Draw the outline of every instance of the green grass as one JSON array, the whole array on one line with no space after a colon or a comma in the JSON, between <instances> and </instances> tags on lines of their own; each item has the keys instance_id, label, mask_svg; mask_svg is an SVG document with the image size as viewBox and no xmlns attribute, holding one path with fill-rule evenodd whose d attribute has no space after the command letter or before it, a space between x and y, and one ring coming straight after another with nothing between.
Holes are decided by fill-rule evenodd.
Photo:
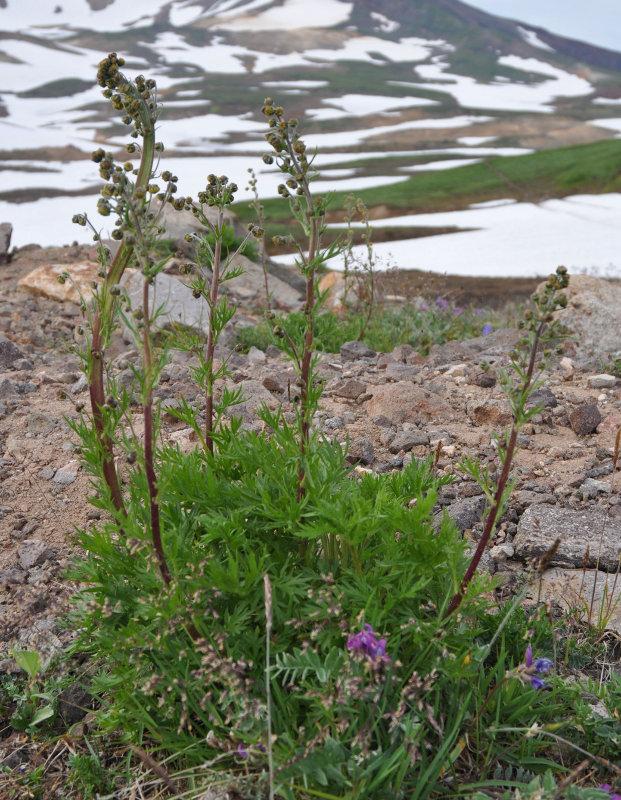
<instances>
[{"instance_id":1,"label":"green grass","mask_svg":"<svg viewBox=\"0 0 621 800\"><path fill-rule=\"evenodd\" d=\"M491 158L479 163L440 171L422 172L400 183L377 187L357 193L369 209L384 204L395 214L406 212L431 212L463 209L474 203L509 197L524 201L537 202L552 198L559 198L578 193L594 194L619 191L621 187L621 140L608 140L604 142L553 149L520 156ZM283 223L291 218L290 207L279 198L263 200L267 221ZM333 212L344 209L346 191L336 191L330 207ZM234 208L242 222L251 221L252 214L246 203L237 203Z\"/></svg>"},{"instance_id":2,"label":"green grass","mask_svg":"<svg viewBox=\"0 0 621 800\"><path fill-rule=\"evenodd\" d=\"M92 82L77 78L62 78L64 79L55 80L25 91L18 93L18 96L24 98L53 98L71 96L83 92L92 87Z\"/></svg>"}]
</instances>

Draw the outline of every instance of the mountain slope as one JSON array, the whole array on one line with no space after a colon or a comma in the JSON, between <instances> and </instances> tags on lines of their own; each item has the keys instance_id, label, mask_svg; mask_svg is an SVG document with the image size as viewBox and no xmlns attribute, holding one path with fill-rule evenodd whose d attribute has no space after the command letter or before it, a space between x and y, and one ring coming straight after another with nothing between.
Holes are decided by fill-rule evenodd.
<instances>
[{"instance_id":1,"label":"mountain slope","mask_svg":"<svg viewBox=\"0 0 621 800\"><path fill-rule=\"evenodd\" d=\"M416 171L611 139L621 128L616 100L621 94L621 54L566 39L532 26L494 16L455 0L247 0L68 0L26 13L22 0L7 0L0 8L0 57L4 78L0 93L0 157L4 162L0 215L11 220L11 203L34 204L39 197L94 197L98 180L87 155L101 142L115 149L125 144L127 133L95 85L96 63L112 49L126 57L128 74L143 73L156 78L163 107L159 129L169 157L178 159L177 172L190 171L189 194L199 189L200 160L217 159L217 171L257 169L262 194L275 194L278 176L256 160L263 149L264 122L260 110L264 96L271 95L300 121L309 145L318 149L319 163L333 189L356 190L404 182Z\"/></svg>"}]
</instances>

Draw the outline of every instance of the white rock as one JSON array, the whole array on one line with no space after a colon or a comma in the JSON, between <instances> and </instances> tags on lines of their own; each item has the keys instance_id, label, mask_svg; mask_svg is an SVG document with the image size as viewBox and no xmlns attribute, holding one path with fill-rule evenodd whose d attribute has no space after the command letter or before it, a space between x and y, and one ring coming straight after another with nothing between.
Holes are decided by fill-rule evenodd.
<instances>
[{"instance_id":1,"label":"white rock","mask_svg":"<svg viewBox=\"0 0 621 800\"><path fill-rule=\"evenodd\" d=\"M599 375L590 376L588 379L588 383L590 387L595 388L614 388L616 384L616 378L614 375L606 374L597 374Z\"/></svg>"},{"instance_id":2,"label":"white rock","mask_svg":"<svg viewBox=\"0 0 621 800\"><path fill-rule=\"evenodd\" d=\"M68 485L72 483L76 480L80 467L78 460L72 460L66 465L57 470L53 478L53 482L62 485Z\"/></svg>"},{"instance_id":3,"label":"white rock","mask_svg":"<svg viewBox=\"0 0 621 800\"><path fill-rule=\"evenodd\" d=\"M457 363L459 364L454 364L449 367L444 374L446 378L447 377L464 377L467 366L465 363Z\"/></svg>"}]
</instances>

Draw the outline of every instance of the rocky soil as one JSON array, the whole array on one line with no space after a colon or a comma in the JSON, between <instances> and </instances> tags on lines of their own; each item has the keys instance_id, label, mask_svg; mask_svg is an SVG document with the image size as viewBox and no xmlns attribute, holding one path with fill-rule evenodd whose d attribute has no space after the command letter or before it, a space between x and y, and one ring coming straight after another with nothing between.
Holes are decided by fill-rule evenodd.
<instances>
[{"instance_id":1,"label":"rocky soil","mask_svg":"<svg viewBox=\"0 0 621 800\"><path fill-rule=\"evenodd\" d=\"M78 443L67 422L76 416L76 405L89 402L86 384L73 348L81 314L75 302L46 297L40 281L33 291L18 283L38 266L83 263L93 255L90 247L47 248L31 246L15 252L10 262L0 266L0 586L1 650L6 654L11 642L52 651L71 633L60 629L57 619L73 588L63 576L64 565L76 552L72 539L73 530L93 525L101 513L88 504L89 482L75 449ZM540 581L543 596L560 605L579 606L580 595L590 597L594 580L599 598L608 578L610 591L619 562L621 535L621 497L615 481L614 447L621 420L621 382L612 374L602 374L602 360L621 348L620 287L594 279L572 278L568 314L573 312L578 338L565 344L565 353L549 370L535 399L542 409L522 432L514 473L516 484L512 499L484 560L484 568L500 577L498 592L506 595L558 537L561 541ZM457 464L467 455L498 469L494 435L512 420L508 404L494 376L494 369L505 365L519 334L509 328L473 339L435 347L425 359L406 344L387 354L373 352L360 343L347 343L338 354L321 357L320 373L327 382L316 423L327 436L349 443L348 459L357 470L398 470L411 459L438 453L438 469L456 478L443 489L436 513L447 512L473 544L480 535L484 501L479 485L462 474ZM276 347L264 353L254 348L247 355L220 349L219 358L230 357L231 383L241 387L247 399L239 409L248 428L260 429L256 411L262 402L289 410L295 390L295 375ZM189 375L190 356L177 352L164 372L158 395L164 405L174 405L180 397L200 399ZM110 354L119 382L130 385L137 352L118 335ZM242 304L238 325L253 321L260 286L252 276L231 289ZM188 429L165 414L163 435L193 448ZM296 278L280 273L281 306L296 304ZM607 625L621 634L621 610L618 605Z\"/></svg>"}]
</instances>

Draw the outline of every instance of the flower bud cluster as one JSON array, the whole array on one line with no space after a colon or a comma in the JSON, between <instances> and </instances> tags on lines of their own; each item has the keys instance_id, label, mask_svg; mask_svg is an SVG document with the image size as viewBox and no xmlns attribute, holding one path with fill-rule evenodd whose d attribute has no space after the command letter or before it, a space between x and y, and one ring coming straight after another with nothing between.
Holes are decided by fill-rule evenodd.
<instances>
[{"instance_id":1,"label":"flower bud cluster","mask_svg":"<svg viewBox=\"0 0 621 800\"><path fill-rule=\"evenodd\" d=\"M100 62L98 69L97 78L99 85L103 87L103 95L110 100L115 109L122 112L122 120L125 124L134 126L131 136L136 138L152 128L158 113L155 81L140 75L133 82L126 78L120 70L126 61L113 52Z\"/></svg>"},{"instance_id":2,"label":"flower bud cluster","mask_svg":"<svg viewBox=\"0 0 621 800\"><path fill-rule=\"evenodd\" d=\"M559 266L556 271L548 277L542 292L533 294L532 299L536 307L536 313L526 312L525 316L525 327L534 330L540 322L551 324L554 320L554 312L567 306L567 296L562 292L569 286L569 279L567 268L563 266Z\"/></svg>"},{"instance_id":3,"label":"flower bud cluster","mask_svg":"<svg viewBox=\"0 0 621 800\"><path fill-rule=\"evenodd\" d=\"M229 181L227 176L217 176L211 173L207 179L206 188L198 193L198 206L191 196L168 199L176 211L187 210L192 212L194 216L200 219L202 214L200 206L208 206L222 209L234 202L235 194L238 190L237 184ZM194 237L185 235L186 241L191 241ZM173 181L177 180L176 176L172 176ZM177 190L175 186L171 193Z\"/></svg>"},{"instance_id":4,"label":"flower bud cluster","mask_svg":"<svg viewBox=\"0 0 621 800\"><path fill-rule=\"evenodd\" d=\"M268 123L271 130L264 136L276 154L276 158L281 171L288 173L292 177L278 187L278 192L284 197L291 197L291 193L298 195L305 195L304 188L302 184L311 169L311 164L307 157L305 144L297 132L298 120L294 119L287 120L282 107L274 105L272 99L267 97L261 111L268 119ZM266 153L263 157L264 164L274 164L274 156Z\"/></svg>"}]
</instances>

